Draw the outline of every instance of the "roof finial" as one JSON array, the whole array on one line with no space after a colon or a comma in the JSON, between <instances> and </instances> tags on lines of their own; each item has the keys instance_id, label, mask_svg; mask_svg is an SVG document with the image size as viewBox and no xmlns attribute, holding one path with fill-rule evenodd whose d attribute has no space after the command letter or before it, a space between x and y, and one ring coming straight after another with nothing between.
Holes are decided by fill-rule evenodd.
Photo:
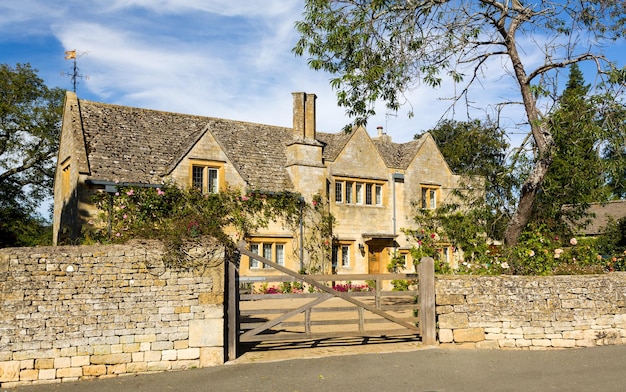
<instances>
[{"instance_id":1,"label":"roof finial","mask_svg":"<svg viewBox=\"0 0 626 392\"><path fill-rule=\"evenodd\" d=\"M73 87L73 91L75 94L77 83L77 78L88 79L90 78L87 76L78 74L77 59L79 57L83 57L81 56L89 52L83 52L77 55L76 49L73 50L65 51L65 60L73 60L73 68L72 73L67 73L61 72L61 76L70 76L72 80Z\"/></svg>"}]
</instances>

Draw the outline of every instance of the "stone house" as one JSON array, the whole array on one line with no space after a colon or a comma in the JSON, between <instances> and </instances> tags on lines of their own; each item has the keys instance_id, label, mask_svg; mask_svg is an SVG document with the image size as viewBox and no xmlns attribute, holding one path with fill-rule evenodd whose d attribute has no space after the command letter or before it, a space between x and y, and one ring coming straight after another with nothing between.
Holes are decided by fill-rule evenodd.
<instances>
[{"instance_id":1,"label":"stone house","mask_svg":"<svg viewBox=\"0 0 626 392\"><path fill-rule=\"evenodd\" d=\"M118 184L138 184L155 187L170 180L184 187L202 187L204 192L217 192L228 187L250 190L300 192L309 203L314 195L325 195L336 222L333 227L333 270L337 273L384 273L392 255L399 254L407 259L407 268L411 268L408 237L401 235L400 228L411 227L415 208L432 208L454 199L452 191L460 185L461 177L452 173L430 135L402 144L395 143L379 128L377 137L371 137L363 127L348 133L323 133L316 130L315 94L293 93L293 128L283 127L113 105L78 99L74 93L68 91L65 101L54 192L54 244L67 243L79 237L83 227L97 212L90 198L96 192L115 192ZM255 234L246 239L251 249L294 270L301 266L296 235L278 224ZM250 260L242 260L242 272L271 273L271 269ZM441 243L441 256L454 265L454 248Z\"/></svg>"}]
</instances>

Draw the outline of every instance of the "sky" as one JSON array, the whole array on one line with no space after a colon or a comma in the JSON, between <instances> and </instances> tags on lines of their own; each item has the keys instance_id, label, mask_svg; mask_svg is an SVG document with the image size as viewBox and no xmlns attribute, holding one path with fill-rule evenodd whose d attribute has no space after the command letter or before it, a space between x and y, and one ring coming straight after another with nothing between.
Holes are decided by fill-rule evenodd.
<instances>
[{"instance_id":1,"label":"sky","mask_svg":"<svg viewBox=\"0 0 626 392\"><path fill-rule=\"evenodd\" d=\"M65 51L76 50L79 77L76 90L79 98L114 104L291 127L292 123L292 92L302 91L317 94L317 130L325 132L338 132L351 121L336 104L335 93L329 85L330 74L308 69L306 57L296 57L291 50L299 37L293 24L302 17L305 0L0 0L0 63L30 63L49 86L72 90L72 60L64 60ZM378 125L396 142L408 142L416 134L434 127L441 118L454 114L456 119L465 120L465 109L450 110L450 101L445 99L458 91L453 84L445 83L439 88L420 87L408 95L410 104L397 113L387 112L382 104L377 107L378 114L368 122L367 131L374 137ZM480 108L518 95L512 78L503 76L501 64L494 64L498 72L484 74L482 81L473 91L471 98L474 105ZM509 112L511 128L523 121L523 112ZM616 50L623 66L626 48L622 43ZM525 54L530 63L534 54ZM415 117L406 116L412 109Z\"/></svg>"}]
</instances>

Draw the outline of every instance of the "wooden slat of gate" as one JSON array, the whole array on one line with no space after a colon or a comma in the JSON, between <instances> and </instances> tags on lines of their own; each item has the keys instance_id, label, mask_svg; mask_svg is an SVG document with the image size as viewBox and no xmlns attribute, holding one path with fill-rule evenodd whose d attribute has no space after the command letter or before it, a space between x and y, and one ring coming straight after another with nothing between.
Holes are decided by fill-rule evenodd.
<instances>
[{"instance_id":1,"label":"wooden slat of gate","mask_svg":"<svg viewBox=\"0 0 626 392\"><path fill-rule=\"evenodd\" d=\"M301 275L278 264L256 254L244 248L245 242L240 242L237 248L240 253L252 258L256 259L270 266L279 271L297 278L320 290L354 304L390 321L419 334L421 329L413 324L408 323L374 307L357 300L345 293L337 291L305 275Z\"/></svg>"}]
</instances>

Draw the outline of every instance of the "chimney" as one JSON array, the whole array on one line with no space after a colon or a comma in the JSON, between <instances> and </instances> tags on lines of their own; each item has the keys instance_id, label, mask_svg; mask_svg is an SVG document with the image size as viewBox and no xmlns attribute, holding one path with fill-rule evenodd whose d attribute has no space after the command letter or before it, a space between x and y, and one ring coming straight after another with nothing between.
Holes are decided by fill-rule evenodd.
<instances>
[{"instance_id":1,"label":"chimney","mask_svg":"<svg viewBox=\"0 0 626 392\"><path fill-rule=\"evenodd\" d=\"M378 126L377 128L377 132L378 132L377 136L375 139L379 140L384 143L391 143L392 141L391 136L390 136L383 132L383 126Z\"/></svg>"},{"instance_id":2,"label":"chimney","mask_svg":"<svg viewBox=\"0 0 626 392\"><path fill-rule=\"evenodd\" d=\"M305 138L315 140L316 124L316 110L315 106L316 94L309 94L301 92L296 92L292 93L293 99L293 127L294 137Z\"/></svg>"}]
</instances>

